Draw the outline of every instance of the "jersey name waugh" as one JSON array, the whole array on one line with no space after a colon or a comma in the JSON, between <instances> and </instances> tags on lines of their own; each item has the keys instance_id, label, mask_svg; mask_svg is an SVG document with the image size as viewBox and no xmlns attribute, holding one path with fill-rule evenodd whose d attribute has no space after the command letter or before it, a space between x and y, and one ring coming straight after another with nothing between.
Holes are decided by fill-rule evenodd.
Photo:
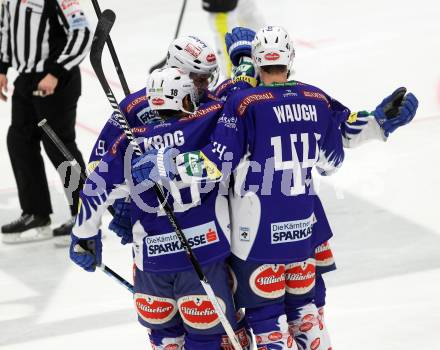
<instances>
[{"instance_id":1,"label":"jersey name waugh","mask_svg":"<svg viewBox=\"0 0 440 350\"><path fill-rule=\"evenodd\" d=\"M273 109L279 123L291 122L298 121L310 121L317 122L317 115L316 106L309 104L310 105L304 104L284 104L286 105L274 106Z\"/></svg>"}]
</instances>

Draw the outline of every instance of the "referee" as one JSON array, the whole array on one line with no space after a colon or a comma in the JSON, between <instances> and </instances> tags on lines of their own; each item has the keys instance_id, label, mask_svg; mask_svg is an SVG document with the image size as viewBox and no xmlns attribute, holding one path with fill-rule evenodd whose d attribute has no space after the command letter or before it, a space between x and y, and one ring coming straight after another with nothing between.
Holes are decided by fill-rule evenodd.
<instances>
[{"instance_id":1,"label":"referee","mask_svg":"<svg viewBox=\"0 0 440 350\"><path fill-rule=\"evenodd\" d=\"M52 211L48 186L43 160L41 155L40 140L52 163L59 171L66 189L75 188L69 201L72 218L76 215L80 185L70 170L64 171L59 166L66 160L45 134L41 132L37 125L40 120L45 118L84 170L84 162L75 142L75 126L77 102L81 93L81 78L78 65L87 55L92 39L92 34L87 20L77 0L1 0L0 31L0 100L7 101L7 71L11 66L18 72L12 96L12 120L8 131L7 140L8 151L17 186L22 214L18 219L1 227L3 243L14 243L38 240L50 238L54 235L65 239L69 237L73 219L52 232L50 228L50 215Z\"/></svg>"}]
</instances>

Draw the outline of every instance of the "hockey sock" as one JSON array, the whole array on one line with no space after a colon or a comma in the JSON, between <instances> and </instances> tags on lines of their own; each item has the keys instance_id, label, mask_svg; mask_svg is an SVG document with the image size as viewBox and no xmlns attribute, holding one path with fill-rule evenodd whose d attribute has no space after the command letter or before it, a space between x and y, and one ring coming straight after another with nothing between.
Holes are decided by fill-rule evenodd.
<instances>
[{"instance_id":1,"label":"hockey sock","mask_svg":"<svg viewBox=\"0 0 440 350\"><path fill-rule=\"evenodd\" d=\"M296 345L293 339L289 334L287 320L284 309L284 303L279 303L256 308L246 308L246 318L253 331L256 339L257 349L274 350L293 349L291 350L297 349Z\"/></svg>"},{"instance_id":2,"label":"hockey sock","mask_svg":"<svg viewBox=\"0 0 440 350\"><path fill-rule=\"evenodd\" d=\"M177 325L177 326L161 329L149 329L149 336L151 344L152 349L157 350L166 350L170 349L181 350L183 349L184 339L184 329L182 325Z\"/></svg>"},{"instance_id":3,"label":"hockey sock","mask_svg":"<svg viewBox=\"0 0 440 350\"><path fill-rule=\"evenodd\" d=\"M243 314L242 313L237 316L242 317L237 323L237 329L234 331L243 349L244 350L250 350L254 349L253 346L253 340L252 333ZM228 336L224 334L222 337L221 350L234 350L231 342Z\"/></svg>"},{"instance_id":4,"label":"hockey sock","mask_svg":"<svg viewBox=\"0 0 440 350\"><path fill-rule=\"evenodd\" d=\"M290 316L296 315L296 319L289 320L289 332L294 337L299 349L302 350L308 349L315 350L326 350L331 349L331 347L328 334L321 317L314 303L310 303L300 307L299 306L295 313L293 308L290 308Z\"/></svg>"},{"instance_id":5,"label":"hockey sock","mask_svg":"<svg viewBox=\"0 0 440 350\"><path fill-rule=\"evenodd\" d=\"M212 335L208 334L202 334L188 333L185 337L185 350L214 350L221 349L222 334L216 334Z\"/></svg>"},{"instance_id":6,"label":"hockey sock","mask_svg":"<svg viewBox=\"0 0 440 350\"><path fill-rule=\"evenodd\" d=\"M315 289L314 303L318 309L324 306L325 305L326 291L326 287L323 278L321 274L317 274L316 278Z\"/></svg>"}]
</instances>

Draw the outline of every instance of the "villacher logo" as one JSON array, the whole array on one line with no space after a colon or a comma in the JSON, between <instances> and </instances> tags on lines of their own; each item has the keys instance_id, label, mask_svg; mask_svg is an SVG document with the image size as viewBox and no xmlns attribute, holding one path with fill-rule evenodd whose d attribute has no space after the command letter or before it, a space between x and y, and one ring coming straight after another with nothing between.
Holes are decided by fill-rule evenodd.
<instances>
[{"instance_id":1,"label":"villacher logo","mask_svg":"<svg viewBox=\"0 0 440 350\"><path fill-rule=\"evenodd\" d=\"M275 299L284 295L285 291L285 266L282 264L266 264L259 267L251 274L250 281L250 286L253 292L259 296L266 298Z\"/></svg>"},{"instance_id":2,"label":"villacher logo","mask_svg":"<svg viewBox=\"0 0 440 350\"><path fill-rule=\"evenodd\" d=\"M153 296L148 295L140 293L135 293L134 297L134 301L138 315L145 321L152 324L162 324L172 319L176 313L177 309L175 300L168 298L164 298Z\"/></svg>"},{"instance_id":3,"label":"villacher logo","mask_svg":"<svg viewBox=\"0 0 440 350\"><path fill-rule=\"evenodd\" d=\"M214 307L209 299L206 295L190 295L179 298L177 303L182 317L185 323L194 328L199 329L208 329L213 327L219 324L220 320L216 312ZM224 301L220 298L217 298L224 313L226 309Z\"/></svg>"},{"instance_id":4,"label":"villacher logo","mask_svg":"<svg viewBox=\"0 0 440 350\"><path fill-rule=\"evenodd\" d=\"M312 290L315 285L315 259L311 258L306 260L306 261L288 264L286 266L286 289L289 294L300 295L306 294Z\"/></svg>"}]
</instances>

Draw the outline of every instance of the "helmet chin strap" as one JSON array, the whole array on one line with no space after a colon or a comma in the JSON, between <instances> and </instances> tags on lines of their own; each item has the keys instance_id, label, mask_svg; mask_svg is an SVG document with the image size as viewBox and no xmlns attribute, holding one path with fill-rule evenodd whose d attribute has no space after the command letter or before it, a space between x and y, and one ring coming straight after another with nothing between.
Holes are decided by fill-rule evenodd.
<instances>
[{"instance_id":1,"label":"helmet chin strap","mask_svg":"<svg viewBox=\"0 0 440 350\"><path fill-rule=\"evenodd\" d=\"M192 115L196 113L197 109L197 107L195 103L193 103L195 102L191 100L191 101L193 108L193 112L191 112L187 110L183 107L183 104L180 110L188 114L191 114Z\"/></svg>"},{"instance_id":2,"label":"helmet chin strap","mask_svg":"<svg viewBox=\"0 0 440 350\"><path fill-rule=\"evenodd\" d=\"M184 107L184 103L183 103L185 98L183 99L181 103L181 108L179 109L185 113L193 115L194 114L195 114L197 110L197 106L195 102L193 101L197 98L196 97L194 93L186 95L189 96L189 101L191 102L193 111L191 112L185 109Z\"/></svg>"}]
</instances>

